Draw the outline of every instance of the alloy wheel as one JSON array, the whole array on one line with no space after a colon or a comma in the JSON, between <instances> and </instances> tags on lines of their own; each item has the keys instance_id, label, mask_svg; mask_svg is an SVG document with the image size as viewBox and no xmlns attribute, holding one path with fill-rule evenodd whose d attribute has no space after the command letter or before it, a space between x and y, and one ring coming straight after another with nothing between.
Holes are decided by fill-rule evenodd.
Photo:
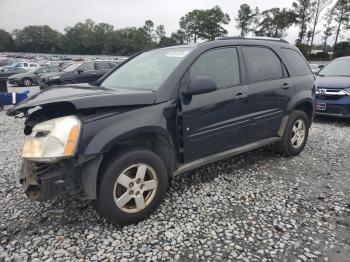
<instances>
[{"instance_id":1,"label":"alloy wheel","mask_svg":"<svg viewBox=\"0 0 350 262\"><path fill-rule=\"evenodd\" d=\"M292 130L292 132L291 143L294 148L297 149L302 145L305 139L306 133L306 127L304 121L300 119L298 119L294 124Z\"/></svg>"},{"instance_id":2,"label":"alloy wheel","mask_svg":"<svg viewBox=\"0 0 350 262\"><path fill-rule=\"evenodd\" d=\"M153 168L148 165L143 163L132 165L125 169L118 177L116 182L114 186L113 195L114 201L117 207L121 210L127 213L135 213L140 211L144 209L151 203L155 196L157 191L158 183L158 179L156 173Z\"/></svg>"}]
</instances>

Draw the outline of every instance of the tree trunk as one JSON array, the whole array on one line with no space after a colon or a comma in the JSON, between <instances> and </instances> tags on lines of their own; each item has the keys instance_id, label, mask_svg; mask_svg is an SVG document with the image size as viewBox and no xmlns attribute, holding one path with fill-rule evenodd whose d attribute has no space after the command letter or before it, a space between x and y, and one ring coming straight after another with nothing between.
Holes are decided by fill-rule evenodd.
<instances>
[{"instance_id":1,"label":"tree trunk","mask_svg":"<svg viewBox=\"0 0 350 262\"><path fill-rule=\"evenodd\" d=\"M338 41L339 33L340 35L340 30L343 20L343 12L342 12L340 17L338 26L336 35L335 42L333 48L333 57L332 55L333 59L335 57L335 53L336 45Z\"/></svg>"},{"instance_id":2,"label":"tree trunk","mask_svg":"<svg viewBox=\"0 0 350 262\"><path fill-rule=\"evenodd\" d=\"M327 42L328 40L328 36L325 37L324 46L324 53L326 53Z\"/></svg>"}]
</instances>

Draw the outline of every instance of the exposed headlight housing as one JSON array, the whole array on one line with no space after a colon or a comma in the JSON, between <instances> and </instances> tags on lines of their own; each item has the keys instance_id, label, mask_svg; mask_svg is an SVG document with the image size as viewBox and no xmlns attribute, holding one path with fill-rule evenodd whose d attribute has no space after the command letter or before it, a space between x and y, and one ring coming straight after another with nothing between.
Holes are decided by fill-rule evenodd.
<instances>
[{"instance_id":1,"label":"exposed headlight housing","mask_svg":"<svg viewBox=\"0 0 350 262\"><path fill-rule=\"evenodd\" d=\"M81 122L77 116L66 116L42 122L34 126L30 135L26 137L23 149L22 156L24 159L37 161L40 162L53 162L62 158L68 158L74 156L76 152L78 144L81 128Z\"/></svg>"},{"instance_id":2,"label":"exposed headlight housing","mask_svg":"<svg viewBox=\"0 0 350 262\"><path fill-rule=\"evenodd\" d=\"M48 80L56 80L60 78L60 76L53 76L48 78L50 79Z\"/></svg>"}]
</instances>

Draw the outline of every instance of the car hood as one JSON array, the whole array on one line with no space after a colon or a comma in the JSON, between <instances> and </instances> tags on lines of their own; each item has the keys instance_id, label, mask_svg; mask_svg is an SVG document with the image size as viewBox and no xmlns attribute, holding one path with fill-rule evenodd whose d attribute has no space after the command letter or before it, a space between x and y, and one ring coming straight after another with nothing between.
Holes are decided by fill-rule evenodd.
<instances>
[{"instance_id":1,"label":"car hood","mask_svg":"<svg viewBox=\"0 0 350 262\"><path fill-rule=\"evenodd\" d=\"M43 106L51 104L69 103L73 105L77 110L93 108L128 106L132 106L137 105L137 106L154 104L156 97L156 93L149 91L138 91L116 90L108 89L84 84L82 85L58 86L50 87L31 97L19 103L8 110L7 114L12 116L28 110L37 106Z\"/></svg>"},{"instance_id":2,"label":"car hood","mask_svg":"<svg viewBox=\"0 0 350 262\"><path fill-rule=\"evenodd\" d=\"M342 88L340 89L350 88L350 77L340 76L318 76L316 80L317 86L319 88L330 88L328 89L337 88L337 89Z\"/></svg>"},{"instance_id":3,"label":"car hood","mask_svg":"<svg viewBox=\"0 0 350 262\"><path fill-rule=\"evenodd\" d=\"M36 75L33 73L18 73L16 74L15 74L9 77L9 79L14 79L28 77L33 77Z\"/></svg>"}]
</instances>

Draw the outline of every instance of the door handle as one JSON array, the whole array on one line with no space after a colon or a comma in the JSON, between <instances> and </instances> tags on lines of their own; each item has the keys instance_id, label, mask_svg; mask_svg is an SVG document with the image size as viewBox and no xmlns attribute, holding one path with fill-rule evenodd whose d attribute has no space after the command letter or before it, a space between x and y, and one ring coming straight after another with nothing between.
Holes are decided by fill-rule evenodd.
<instances>
[{"instance_id":1,"label":"door handle","mask_svg":"<svg viewBox=\"0 0 350 262\"><path fill-rule=\"evenodd\" d=\"M292 86L288 83L284 83L282 87L282 89L288 89Z\"/></svg>"},{"instance_id":2,"label":"door handle","mask_svg":"<svg viewBox=\"0 0 350 262\"><path fill-rule=\"evenodd\" d=\"M246 98L248 96L247 93L240 92L236 94L235 97L236 99L240 100Z\"/></svg>"}]
</instances>

